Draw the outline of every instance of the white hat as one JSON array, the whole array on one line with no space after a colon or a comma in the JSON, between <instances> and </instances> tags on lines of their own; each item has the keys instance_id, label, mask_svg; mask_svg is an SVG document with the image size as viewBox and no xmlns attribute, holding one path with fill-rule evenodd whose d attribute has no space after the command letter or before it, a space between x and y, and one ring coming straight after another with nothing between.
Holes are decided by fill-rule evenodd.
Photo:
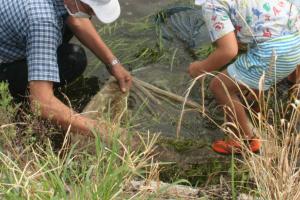
<instances>
[{"instance_id":1,"label":"white hat","mask_svg":"<svg viewBox=\"0 0 300 200\"><path fill-rule=\"evenodd\" d=\"M98 19L104 23L110 23L114 21L120 16L121 10L118 0L79 0L81 1L84 3L85 3L90 6L93 10Z\"/></svg>"}]
</instances>

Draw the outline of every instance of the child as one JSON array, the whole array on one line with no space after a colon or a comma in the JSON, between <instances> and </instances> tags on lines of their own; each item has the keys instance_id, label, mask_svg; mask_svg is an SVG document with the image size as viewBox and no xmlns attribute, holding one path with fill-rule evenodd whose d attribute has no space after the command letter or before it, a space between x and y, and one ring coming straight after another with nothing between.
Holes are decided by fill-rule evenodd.
<instances>
[{"instance_id":1,"label":"child","mask_svg":"<svg viewBox=\"0 0 300 200\"><path fill-rule=\"evenodd\" d=\"M267 90L274 84L287 76L295 70L300 61L300 44L298 12L296 7L287 0L205 0L203 6L203 16L208 28L211 40L216 43L216 50L205 60L191 63L189 67L189 72L192 77L196 77L206 72L215 71L228 64L238 55L238 43L247 44L248 48L247 53L241 55L221 73L214 77L210 84L210 88L218 102L224 106L224 110L230 122L237 122L239 127L235 132L240 138L244 139L252 152L257 152L261 145L259 139L254 136L250 121L247 116L244 108L239 98L240 90L245 90L249 87L257 92L259 89L259 82L261 77L265 74L263 86L262 90ZM240 153L242 144L233 139L215 141L212 146L214 151L225 154Z\"/></svg>"}]
</instances>

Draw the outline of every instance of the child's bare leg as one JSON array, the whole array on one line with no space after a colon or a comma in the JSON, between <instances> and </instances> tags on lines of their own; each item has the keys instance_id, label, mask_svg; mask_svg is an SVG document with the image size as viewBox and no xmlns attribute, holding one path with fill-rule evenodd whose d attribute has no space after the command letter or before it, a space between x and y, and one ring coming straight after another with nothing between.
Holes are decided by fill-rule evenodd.
<instances>
[{"instance_id":1,"label":"child's bare leg","mask_svg":"<svg viewBox=\"0 0 300 200\"><path fill-rule=\"evenodd\" d=\"M300 65L298 65L296 69L293 73L288 76L288 80L294 84L291 88L291 96L297 98L297 99L299 98L300 90L299 83L300 85Z\"/></svg>"},{"instance_id":2,"label":"child's bare leg","mask_svg":"<svg viewBox=\"0 0 300 200\"><path fill-rule=\"evenodd\" d=\"M298 65L294 72L288 76L288 80L295 84L300 83L300 65Z\"/></svg>"},{"instance_id":3,"label":"child's bare leg","mask_svg":"<svg viewBox=\"0 0 300 200\"><path fill-rule=\"evenodd\" d=\"M242 94L245 98L245 102L246 100L248 104L252 110L258 113L259 111L260 113L259 101L258 103L259 92L258 90L254 90L250 92L248 89L242 92L244 93ZM246 103L245 105L247 105Z\"/></svg>"},{"instance_id":4,"label":"child's bare leg","mask_svg":"<svg viewBox=\"0 0 300 200\"><path fill-rule=\"evenodd\" d=\"M220 74L211 81L210 87L218 102L222 105L226 106L230 109L227 113L234 113L229 115L230 120L233 122L238 122L238 125L241 130L239 134L245 139L249 139L253 137L252 129L250 125L250 122L245 111L244 107L241 102L238 96L239 92L240 94L240 89L242 90L246 88L243 86L237 86L235 82L228 76L227 71L224 71L224 72Z\"/></svg>"},{"instance_id":5,"label":"child's bare leg","mask_svg":"<svg viewBox=\"0 0 300 200\"><path fill-rule=\"evenodd\" d=\"M257 97L259 96L259 92L258 90L254 90L250 92L248 89L246 90L245 90L243 95L245 96L247 101L257 101Z\"/></svg>"}]
</instances>

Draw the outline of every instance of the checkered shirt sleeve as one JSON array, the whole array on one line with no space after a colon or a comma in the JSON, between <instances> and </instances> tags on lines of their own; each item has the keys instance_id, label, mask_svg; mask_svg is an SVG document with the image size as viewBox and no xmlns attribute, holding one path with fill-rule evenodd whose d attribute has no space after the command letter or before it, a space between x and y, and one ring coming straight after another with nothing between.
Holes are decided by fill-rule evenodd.
<instances>
[{"instance_id":1,"label":"checkered shirt sleeve","mask_svg":"<svg viewBox=\"0 0 300 200\"><path fill-rule=\"evenodd\" d=\"M27 38L26 50L28 66L28 81L37 80L44 80L56 82L60 82L59 74L59 70L57 62L57 48L59 45L61 34L60 29L56 23L52 21L46 21L44 22L35 22L30 24L28 33Z\"/></svg>"},{"instance_id":2,"label":"checkered shirt sleeve","mask_svg":"<svg viewBox=\"0 0 300 200\"><path fill-rule=\"evenodd\" d=\"M28 81L39 80L56 82L60 81L58 64L57 63L57 49L62 41L62 33L64 24L63 19L67 12L64 6L64 2L60 0L0 0L0 62L9 63L20 60L26 59L28 67Z\"/></svg>"}]
</instances>

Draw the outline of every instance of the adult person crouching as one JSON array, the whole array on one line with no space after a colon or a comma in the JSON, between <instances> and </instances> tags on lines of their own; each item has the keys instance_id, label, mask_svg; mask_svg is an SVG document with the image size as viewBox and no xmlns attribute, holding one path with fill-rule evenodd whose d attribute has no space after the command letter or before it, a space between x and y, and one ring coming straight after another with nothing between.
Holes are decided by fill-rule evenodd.
<instances>
[{"instance_id":1,"label":"adult person crouching","mask_svg":"<svg viewBox=\"0 0 300 200\"><path fill-rule=\"evenodd\" d=\"M0 81L8 81L10 92L16 98L20 98L24 97L28 98L32 109L39 108L42 117L48 119L61 126L66 129L71 125L71 130L79 133L90 135L92 129L99 129L102 135L103 140L108 139L106 122L101 124L93 120L80 115L64 104L55 96L53 91L55 87L71 82L82 74L87 64L87 60L84 50L80 46L68 43L73 34L103 62L105 63L109 71L117 80L122 91L125 92L130 89L132 79L130 74L122 65L116 57L106 45L98 34L90 20L90 16L95 15L104 23L110 23L116 20L120 14L120 6L118 0L9 0L0 0Z\"/></svg>"}]
</instances>

